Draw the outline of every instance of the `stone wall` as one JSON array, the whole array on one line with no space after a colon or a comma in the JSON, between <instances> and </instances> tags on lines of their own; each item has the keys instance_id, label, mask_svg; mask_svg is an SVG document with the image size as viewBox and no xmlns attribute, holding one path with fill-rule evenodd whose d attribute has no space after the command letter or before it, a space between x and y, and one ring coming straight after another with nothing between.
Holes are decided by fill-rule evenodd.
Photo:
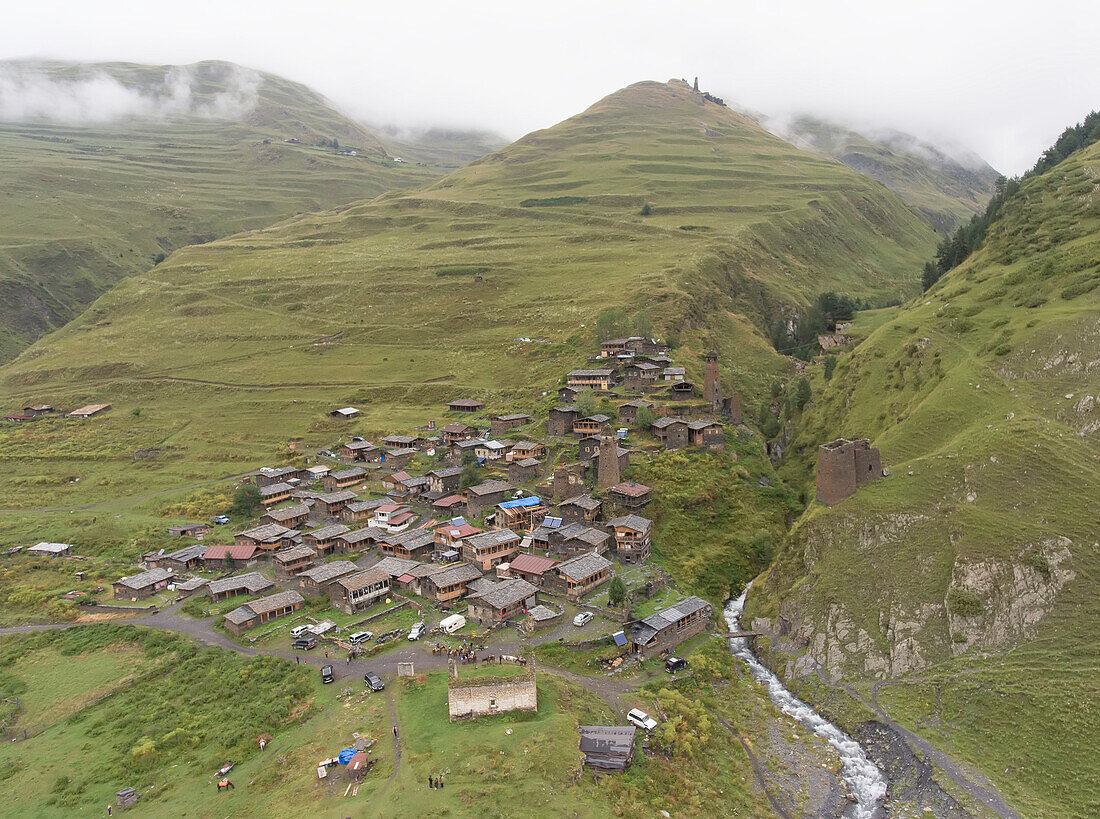
<instances>
[{"instance_id":1,"label":"stone wall","mask_svg":"<svg viewBox=\"0 0 1100 819\"><path fill-rule=\"evenodd\" d=\"M519 710L526 711L537 711L537 689L534 673L532 669L527 675L513 678L472 678L468 680L452 677L448 691L448 701L449 717L451 721Z\"/></svg>"}]
</instances>

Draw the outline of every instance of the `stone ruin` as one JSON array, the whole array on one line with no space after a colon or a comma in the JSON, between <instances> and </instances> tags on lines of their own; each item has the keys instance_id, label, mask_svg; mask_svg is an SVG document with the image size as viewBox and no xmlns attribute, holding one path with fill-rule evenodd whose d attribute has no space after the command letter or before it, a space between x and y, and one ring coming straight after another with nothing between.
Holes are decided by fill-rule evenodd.
<instances>
[{"instance_id":1,"label":"stone ruin","mask_svg":"<svg viewBox=\"0 0 1100 819\"><path fill-rule=\"evenodd\" d=\"M818 455L817 474L817 500L827 506L837 505L855 493L858 487L881 478L883 474L879 449L871 447L869 439L847 440L841 438L820 446Z\"/></svg>"}]
</instances>

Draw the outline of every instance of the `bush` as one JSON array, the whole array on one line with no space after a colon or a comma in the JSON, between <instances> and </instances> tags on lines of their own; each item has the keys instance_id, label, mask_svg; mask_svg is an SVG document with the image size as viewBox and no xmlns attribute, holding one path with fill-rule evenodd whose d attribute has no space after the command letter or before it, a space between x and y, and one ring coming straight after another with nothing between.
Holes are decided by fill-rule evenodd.
<instances>
[{"instance_id":1,"label":"bush","mask_svg":"<svg viewBox=\"0 0 1100 819\"><path fill-rule=\"evenodd\" d=\"M965 617L972 617L981 614L984 610L984 605L980 597L971 590L956 586L952 586L948 591L947 600L949 611L956 616Z\"/></svg>"},{"instance_id":2,"label":"bush","mask_svg":"<svg viewBox=\"0 0 1100 819\"><path fill-rule=\"evenodd\" d=\"M838 360L836 356L831 355L826 357L824 364L824 376L825 380L830 380L836 368Z\"/></svg>"},{"instance_id":3,"label":"bush","mask_svg":"<svg viewBox=\"0 0 1100 819\"><path fill-rule=\"evenodd\" d=\"M255 517L264 507L258 486L250 481L238 487L233 496L233 503L230 509L231 513L247 518Z\"/></svg>"}]
</instances>

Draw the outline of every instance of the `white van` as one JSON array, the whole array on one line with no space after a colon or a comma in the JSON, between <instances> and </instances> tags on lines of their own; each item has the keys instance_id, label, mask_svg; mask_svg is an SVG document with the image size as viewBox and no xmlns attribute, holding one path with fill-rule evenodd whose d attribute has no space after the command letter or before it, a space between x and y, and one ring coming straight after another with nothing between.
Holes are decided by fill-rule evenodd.
<instances>
[{"instance_id":1,"label":"white van","mask_svg":"<svg viewBox=\"0 0 1100 819\"><path fill-rule=\"evenodd\" d=\"M425 622L417 622L412 627L408 635L408 641L416 641L420 639L426 629Z\"/></svg>"},{"instance_id":2,"label":"white van","mask_svg":"<svg viewBox=\"0 0 1100 819\"><path fill-rule=\"evenodd\" d=\"M302 625L294 627L290 631L291 638L297 639L302 637L307 634L311 633L311 628L307 625Z\"/></svg>"},{"instance_id":3,"label":"white van","mask_svg":"<svg viewBox=\"0 0 1100 819\"><path fill-rule=\"evenodd\" d=\"M452 634L466 625L466 618L459 614L453 614L443 619L439 624L441 629L448 634Z\"/></svg>"},{"instance_id":4,"label":"white van","mask_svg":"<svg viewBox=\"0 0 1100 819\"><path fill-rule=\"evenodd\" d=\"M347 641L353 646L359 646L370 641L374 638L373 632L369 631L362 631L351 634Z\"/></svg>"}]
</instances>

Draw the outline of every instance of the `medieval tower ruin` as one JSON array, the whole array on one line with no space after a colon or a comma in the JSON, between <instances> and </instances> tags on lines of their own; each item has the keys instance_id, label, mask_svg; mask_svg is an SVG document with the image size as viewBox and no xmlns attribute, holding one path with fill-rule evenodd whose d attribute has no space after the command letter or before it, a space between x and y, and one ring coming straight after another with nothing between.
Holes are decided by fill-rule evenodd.
<instances>
[{"instance_id":1,"label":"medieval tower ruin","mask_svg":"<svg viewBox=\"0 0 1100 819\"><path fill-rule=\"evenodd\" d=\"M827 506L834 506L854 494L858 487L883 476L879 449L871 447L868 439L854 440L838 439L819 447L817 470L817 500Z\"/></svg>"},{"instance_id":2,"label":"medieval tower ruin","mask_svg":"<svg viewBox=\"0 0 1100 819\"><path fill-rule=\"evenodd\" d=\"M597 487L602 489L617 485L621 482L617 440L613 432L607 431L601 432L599 451L597 458Z\"/></svg>"},{"instance_id":3,"label":"medieval tower ruin","mask_svg":"<svg viewBox=\"0 0 1100 819\"><path fill-rule=\"evenodd\" d=\"M722 401L719 377L718 354L712 350L705 355L704 399L711 405L712 412L719 413L722 409Z\"/></svg>"}]
</instances>

